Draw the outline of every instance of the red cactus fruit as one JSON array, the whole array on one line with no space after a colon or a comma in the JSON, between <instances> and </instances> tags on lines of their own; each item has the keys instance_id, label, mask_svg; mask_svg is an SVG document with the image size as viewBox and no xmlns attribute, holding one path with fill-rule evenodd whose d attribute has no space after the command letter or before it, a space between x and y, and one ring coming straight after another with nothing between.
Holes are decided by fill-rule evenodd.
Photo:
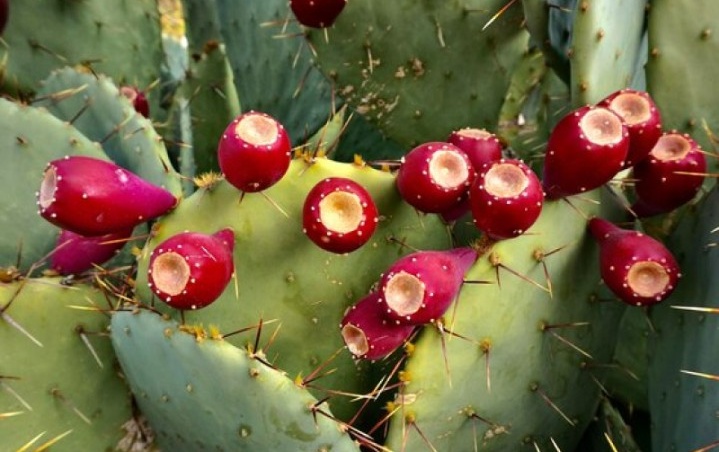
<instances>
[{"instance_id":1,"label":"red cactus fruit","mask_svg":"<svg viewBox=\"0 0 719 452\"><path fill-rule=\"evenodd\" d=\"M447 210L438 213L443 221L447 224L451 224L455 222L461 218L466 214L470 212L470 206L468 192L458 203L452 206Z\"/></svg>"},{"instance_id":2,"label":"red cactus fruit","mask_svg":"<svg viewBox=\"0 0 719 452\"><path fill-rule=\"evenodd\" d=\"M375 231L378 221L378 212L375 204L371 196L363 186L349 179L334 177L325 179L316 184L306 197L303 210L303 232L316 244L323 249L336 253L346 253L356 250L367 242Z\"/></svg>"},{"instance_id":3,"label":"red cactus fruit","mask_svg":"<svg viewBox=\"0 0 719 452\"><path fill-rule=\"evenodd\" d=\"M600 269L602 279L609 288L621 301L633 306L649 306L660 302L671 294L681 276L679 266L671 253L658 241L637 231L622 229L602 218L594 218L588 223L589 230L600 246Z\"/></svg>"},{"instance_id":4,"label":"red cactus fruit","mask_svg":"<svg viewBox=\"0 0 719 452\"><path fill-rule=\"evenodd\" d=\"M177 199L169 191L149 183L133 173L108 161L82 156L70 156L50 162L44 172L44 176L37 196L40 216L59 227L86 236L97 236L128 229L166 213L176 205Z\"/></svg>"},{"instance_id":5,"label":"red cactus fruit","mask_svg":"<svg viewBox=\"0 0 719 452\"><path fill-rule=\"evenodd\" d=\"M132 228L124 231L116 232L100 236L86 237L67 230L62 230L58 237L55 248L50 259L50 267L61 275L79 274L104 263L116 255L124 246L132 233Z\"/></svg>"},{"instance_id":6,"label":"red cactus fruit","mask_svg":"<svg viewBox=\"0 0 719 452\"><path fill-rule=\"evenodd\" d=\"M502 144L496 135L483 129L471 128L464 128L452 132L449 136L447 141L465 152L476 171L479 172L480 168L486 163L498 160L502 158Z\"/></svg>"},{"instance_id":7,"label":"red cactus fruit","mask_svg":"<svg viewBox=\"0 0 719 452\"><path fill-rule=\"evenodd\" d=\"M0 0L0 34L2 34L4 30L8 20L9 14L9 0Z\"/></svg>"},{"instance_id":8,"label":"red cactus fruit","mask_svg":"<svg viewBox=\"0 0 719 452\"><path fill-rule=\"evenodd\" d=\"M325 28L331 26L344 8L346 4L347 0L290 0L290 7L298 21L303 25L314 28Z\"/></svg>"},{"instance_id":9,"label":"red cactus fruit","mask_svg":"<svg viewBox=\"0 0 719 452\"><path fill-rule=\"evenodd\" d=\"M624 163L625 168L631 167L646 157L662 134L662 125L660 112L652 98L647 92L629 89L624 89L610 94L597 105L608 108L621 117L628 131L630 139L628 153Z\"/></svg>"},{"instance_id":10,"label":"red cactus fruit","mask_svg":"<svg viewBox=\"0 0 719 452\"><path fill-rule=\"evenodd\" d=\"M278 182L287 172L291 159L291 143L287 133L282 125L275 119L265 113L250 111L235 118L224 131L218 146L218 159L220 168L228 182L243 192L258 192L264 190Z\"/></svg>"},{"instance_id":11,"label":"red cactus fruit","mask_svg":"<svg viewBox=\"0 0 719 452\"><path fill-rule=\"evenodd\" d=\"M496 240L512 238L522 234L536 221L541 212L544 196L539 178L527 165L518 160L503 160L487 163L481 169L470 190L470 202L473 219L475 226L491 238Z\"/></svg>"},{"instance_id":12,"label":"red cactus fruit","mask_svg":"<svg viewBox=\"0 0 719 452\"><path fill-rule=\"evenodd\" d=\"M139 113L146 118L149 118L149 104L147 99L145 93L134 86L121 86L120 89L120 93L128 99L132 104L135 110Z\"/></svg>"},{"instance_id":13,"label":"red cactus fruit","mask_svg":"<svg viewBox=\"0 0 719 452\"><path fill-rule=\"evenodd\" d=\"M671 211L690 201L700 189L704 179L703 175L707 169L706 159L698 144L687 135L673 131L663 134L646 158L634 166L633 173L634 184L637 200L632 208L638 216L643 217L651 216Z\"/></svg>"},{"instance_id":14,"label":"red cactus fruit","mask_svg":"<svg viewBox=\"0 0 719 452\"><path fill-rule=\"evenodd\" d=\"M552 131L548 141L544 167L543 186L548 199L555 199L573 195L597 188L610 180L621 170L628 152L629 142L628 132L620 117L607 108L600 107L585 106L571 112L561 119Z\"/></svg>"},{"instance_id":15,"label":"red cactus fruit","mask_svg":"<svg viewBox=\"0 0 719 452\"><path fill-rule=\"evenodd\" d=\"M465 247L446 251L423 251L412 253L397 260L383 275L380 281L379 292L386 311L386 316L395 320L399 323L418 325L428 323L440 318L455 299L461 288L465 274L478 257L474 249Z\"/></svg>"},{"instance_id":16,"label":"red cactus fruit","mask_svg":"<svg viewBox=\"0 0 719 452\"><path fill-rule=\"evenodd\" d=\"M476 174L467 155L461 150L452 144L440 142L428 142L416 147L404 156L396 180L398 189L403 199L418 210L427 213L440 213L448 210L460 202L465 195Z\"/></svg>"},{"instance_id":17,"label":"red cactus fruit","mask_svg":"<svg viewBox=\"0 0 719 452\"><path fill-rule=\"evenodd\" d=\"M414 329L413 325L398 324L384 316L384 309L378 293L372 292L347 310L340 324L341 332L344 341L349 350L355 357L370 360L378 360L389 355L403 344L410 336Z\"/></svg>"},{"instance_id":18,"label":"red cactus fruit","mask_svg":"<svg viewBox=\"0 0 719 452\"><path fill-rule=\"evenodd\" d=\"M227 228L210 235L194 232L183 232L169 238L158 245L151 255L148 270L148 285L159 298L172 307L183 310L203 308L215 301L222 293L228 284L234 271L233 255L234 241L233 231Z\"/></svg>"}]
</instances>

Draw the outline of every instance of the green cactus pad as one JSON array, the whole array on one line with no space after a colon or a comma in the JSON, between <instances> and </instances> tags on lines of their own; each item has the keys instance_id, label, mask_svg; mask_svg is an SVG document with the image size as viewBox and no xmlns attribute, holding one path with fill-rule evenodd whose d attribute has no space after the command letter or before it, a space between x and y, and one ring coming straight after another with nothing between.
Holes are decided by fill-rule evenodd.
<instances>
[{"instance_id":1,"label":"green cactus pad","mask_svg":"<svg viewBox=\"0 0 719 452\"><path fill-rule=\"evenodd\" d=\"M110 319L99 310L111 308L103 292L83 285L64 285L58 278L40 278L0 284L0 342L4 351L0 355L0 413L21 413L0 420L0 449L5 451L28 450L40 450L40 446L57 438L51 451L114 450L124 435L122 425L132 419L131 402L128 390L116 373L114 353L106 331Z\"/></svg>"},{"instance_id":2,"label":"green cactus pad","mask_svg":"<svg viewBox=\"0 0 719 452\"><path fill-rule=\"evenodd\" d=\"M215 0L218 10L221 32L235 77L235 82L245 110L257 110L271 115L285 126L294 145L300 145L324 124L332 111L331 85L312 64L312 52L302 38L300 26L292 18L287 0L270 0L243 2L232 0Z\"/></svg>"},{"instance_id":3,"label":"green cactus pad","mask_svg":"<svg viewBox=\"0 0 719 452\"><path fill-rule=\"evenodd\" d=\"M400 1L369 0L349 2L325 38L324 30L311 32L308 37L318 55L317 60L322 71L334 81L337 93L360 113L379 126L386 136L407 148L426 141L445 140L451 131L463 127L496 129L498 115L513 69L527 48L528 34L521 25L523 14L521 4L512 5L491 24L492 17L508 4L505 0L475 1Z\"/></svg>"},{"instance_id":4,"label":"green cactus pad","mask_svg":"<svg viewBox=\"0 0 719 452\"><path fill-rule=\"evenodd\" d=\"M186 31L190 53L195 54L202 53L208 43L220 43L222 39L220 24L216 0L183 0L182 4L185 22L187 27Z\"/></svg>"},{"instance_id":5,"label":"green cactus pad","mask_svg":"<svg viewBox=\"0 0 719 452\"><path fill-rule=\"evenodd\" d=\"M224 181L211 189L202 189L180 203L175 210L157 223L155 234L139 257L138 292L144 301L153 297L147 286L147 265L152 250L171 235L187 230L211 233L227 227L234 228L236 282L232 282L218 301L203 310L185 312L185 320L191 324L215 325L225 334L256 324L261 320L278 322L265 326L260 346L265 344L278 327L278 333L267 352L268 359L292 375L305 377L344 346L338 326L346 308L366 294L384 271L394 260L411 251L411 247L423 249L442 249L450 244L444 225L435 217L422 217L400 199L392 174L365 167L319 159L311 166L299 159L292 162L289 171L279 183L262 194L245 194L241 201L241 193ZM328 177L348 177L363 185L373 197L382 218L372 239L360 249L347 255L337 255L321 250L302 233L302 210L305 196L316 183ZM355 365L348 350L342 352L327 365L327 370L337 368L336 372L317 381L317 386L357 392L367 390L363 365ZM330 400L334 413L346 419L356 410L359 402L349 407L344 398ZM227 339L238 346L254 346L256 331L252 330ZM287 215L283 214L273 203L281 207ZM409 245L404 247L391 238ZM155 305L165 305L157 299Z\"/></svg>"},{"instance_id":6,"label":"green cactus pad","mask_svg":"<svg viewBox=\"0 0 719 452\"><path fill-rule=\"evenodd\" d=\"M607 368L605 372L606 379L604 385L609 395L615 399L634 409L648 410L649 406L647 389L648 381L648 345L652 327L651 322L645 311L638 309L627 309L622 318L617 333L617 345L614 353L613 366Z\"/></svg>"},{"instance_id":7,"label":"green cactus pad","mask_svg":"<svg viewBox=\"0 0 719 452\"><path fill-rule=\"evenodd\" d=\"M181 193L179 176L170 163L167 152L161 137L157 134L150 121L135 111L130 102L107 77L80 72L70 68L63 68L52 73L50 77L44 81L35 101L36 105L46 107L52 114L66 121L71 121L74 126L92 140L100 142L107 155L117 164L133 172L148 181L164 188L176 195Z\"/></svg>"},{"instance_id":8,"label":"green cactus pad","mask_svg":"<svg viewBox=\"0 0 719 452\"><path fill-rule=\"evenodd\" d=\"M638 444L633 435L632 426L628 425L621 413L612 403L609 399L603 398L599 406L596 418L590 425L576 450L581 451L594 451L639 452L647 449L642 449Z\"/></svg>"},{"instance_id":9,"label":"green cactus pad","mask_svg":"<svg viewBox=\"0 0 719 452\"><path fill-rule=\"evenodd\" d=\"M561 79L569 83L570 73L569 57L567 51L571 44L572 8L576 0L562 0L551 3L547 0L522 0L522 5L527 28L530 33L533 44L543 53L547 63Z\"/></svg>"},{"instance_id":10,"label":"green cactus pad","mask_svg":"<svg viewBox=\"0 0 719 452\"><path fill-rule=\"evenodd\" d=\"M647 66L647 88L662 112L664 129L676 129L689 133L707 150L715 146L705 130L704 123L716 134L719 121L719 111L716 107L719 102L718 91L709 87L719 72L719 59L715 58L719 51L719 30L716 19L719 15L719 3L707 0L656 0L651 2L649 18L649 56Z\"/></svg>"},{"instance_id":11,"label":"green cactus pad","mask_svg":"<svg viewBox=\"0 0 719 452\"><path fill-rule=\"evenodd\" d=\"M645 0L638 0L630 2L618 2L614 0L577 1L573 27L571 69L571 89L574 106L596 103L613 92L628 87L634 79L638 61L643 57L642 47L644 31ZM639 65L639 71L644 69Z\"/></svg>"},{"instance_id":12,"label":"green cactus pad","mask_svg":"<svg viewBox=\"0 0 719 452\"><path fill-rule=\"evenodd\" d=\"M224 46L216 45L208 45L202 53L194 55L182 89L183 97L188 100L192 129L192 148L196 174L210 171L219 171L219 164L217 158L217 145L225 129L232 120L240 114L240 104L233 80L232 72L226 57Z\"/></svg>"},{"instance_id":13,"label":"green cactus pad","mask_svg":"<svg viewBox=\"0 0 719 452\"><path fill-rule=\"evenodd\" d=\"M12 91L35 91L52 70L67 65L85 65L92 68L96 73L105 73L120 83L126 83L146 87L159 78L160 65L163 58L159 14L156 1L148 0L109 2L105 0L51 1L30 0L26 1L14 1L11 6L12 11L3 38L7 45L0 47L0 59L3 63L3 84Z\"/></svg>"},{"instance_id":14,"label":"green cactus pad","mask_svg":"<svg viewBox=\"0 0 719 452\"><path fill-rule=\"evenodd\" d=\"M176 322L167 320L154 313L143 311L137 313L123 312L114 314L112 321L112 340L125 375L141 410L155 431L159 445L165 450L182 451L201 450L248 451L358 451L357 447L339 424L321 413L312 411L313 406L331 416L328 408L282 373L266 365L247 352L224 341L209 338L202 340L184 331Z\"/></svg>"},{"instance_id":15,"label":"green cactus pad","mask_svg":"<svg viewBox=\"0 0 719 452\"><path fill-rule=\"evenodd\" d=\"M53 249L58 231L56 227L41 219L37 213L36 192L40 186L43 172L49 161L69 155L83 155L104 159L108 159L98 144L90 141L70 124L62 122L43 109L25 106L1 99L0 104L0 146L4 162L0 167L0 188L3 194L0 204L0 228L3 232L0 237L0 267L15 265L19 255L21 259L19 268L24 271Z\"/></svg>"},{"instance_id":16,"label":"green cactus pad","mask_svg":"<svg viewBox=\"0 0 719 452\"><path fill-rule=\"evenodd\" d=\"M716 415L719 396L719 363L716 358L716 345L719 340L719 314L706 310L717 309L717 295L719 288L716 272L719 267L719 251L716 246L716 228L719 223L719 192L715 189L701 203L697 212L686 215L669 241L670 249L674 250L684 277L680 281L675 292L665 301L651 311L651 320L657 333L649 338L649 402L653 426L652 441L654 450L697 450L719 440L719 420Z\"/></svg>"},{"instance_id":17,"label":"green cactus pad","mask_svg":"<svg viewBox=\"0 0 719 452\"><path fill-rule=\"evenodd\" d=\"M573 208L564 200L545 203L539 221L521 237L496 243L467 274L466 280L490 282L494 284L465 284L455 305L449 309L443 324L454 334L440 335L436 328L426 327L405 369L406 385L397 397L388 443L394 450L425 450L430 443L436 450L471 450L474 444L480 450L519 450L522 445L551 451L553 440L561 450L573 450L593 415L599 401L600 388L597 369L610 362L614 348L615 327L625 307L612 300L601 302L597 245L586 235L586 215L610 214L616 208L608 198L602 209L591 203L572 198ZM553 296L546 291L550 280ZM588 195L596 200L597 192Z\"/></svg>"}]
</instances>

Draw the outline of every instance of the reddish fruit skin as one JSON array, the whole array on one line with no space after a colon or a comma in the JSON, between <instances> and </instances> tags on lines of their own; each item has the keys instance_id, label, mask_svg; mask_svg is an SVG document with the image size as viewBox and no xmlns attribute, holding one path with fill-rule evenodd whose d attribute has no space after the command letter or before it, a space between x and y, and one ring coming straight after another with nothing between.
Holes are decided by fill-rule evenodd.
<instances>
[{"instance_id":1,"label":"reddish fruit skin","mask_svg":"<svg viewBox=\"0 0 719 452\"><path fill-rule=\"evenodd\" d=\"M404 156L396 179L397 187L403 199L418 210L425 213L439 213L447 211L462 201L476 174L468 157L464 152L452 144L441 142L428 142L416 147ZM435 155L445 151L456 157L457 162L460 162L467 174L466 178L462 181L449 187L440 186L430 173L430 163Z\"/></svg>"},{"instance_id":2,"label":"reddish fruit skin","mask_svg":"<svg viewBox=\"0 0 719 452\"><path fill-rule=\"evenodd\" d=\"M502 158L502 145L498 137L494 134L478 129L467 128L454 131L450 134L447 141L465 152L469 159L475 171L479 172L483 165L490 162L498 160Z\"/></svg>"},{"instance_id":3,"label":"reddish fruit skin","mask_svg":"<svg viewBox=\"0 0 719 452\"><path fill-rule=\"evenodd\" d=\"M108 234L102 236L86 237L67 230L62 230L57 240L55 250L52 254L50 262L50 267L61 275L79 274L104 263L116 255L124 246L132 233L132 229Z\"/></svg>"},{"instance_id":4,"label":"reddish fruit skin","mask_svg":"<svg viewBox=\"0 0 719 452\"><path fill-rule=\"evenodd\" d=\"M303 232L317 245L324 250L336 253L349 253L361 247L371 238L376 229L379 219L377 208L370 194L363 186L347 178L334 177L324 179L315 185L306 197L303 209ZM356 228L350 231L338 231L330 228L322 222L320 204L331 193L343 193L354 195L361 204L361 219Z\"/></svg>"},{"instance_id":5,"label":"reddish fruit skin","mask_svg":"<svg viewBox=\"0 0 719 452\"><path fill-rule=\"evenodd\" d=\"M61 228L86 236L97 236L129 229L166 213L176 205L177 199L169 191L154 185L125 169L111 162L83 156L71 156L49 162L38 195L39 212L42 217Z\"/></svg>"},{"instance_id":6,"label":"reddish fruit skin","mask_svg":"<svg viewBox=\"0 0 719 452\"><path fill-rule=\"evenodd\" d=\"M9 0L0 0L0 34L3 33L9 17Z\"/></svg>"},{"instance_id":7,"label":"reddish fruit skin","mask_svg":"<svg viewBox=\"0 0 719 452\"><path fill-rule=\"evenodd\" d=\"M698 144L687 135L676 132L667 132L659 140L680 140L687 144L689 151L681 158L670 160L663 160L658 157L659 147L655 147L644 160L635 165L632 176L636 181L634 186L637 200L632 207L635 213L642 218L672 211L693 199L700 189L705 176L682 174L678 173L705 173L707 169L706 159Z\"/></svg>"},{"instance_id":8,"label":"reddish fruit skin","mask_svg":"<svg viewBox=\"0 0 719 452\"><path fill-rule=\"evenodd\" d=\"M458 203L452 206L447 210L440 212L439 214L443 221L448 224L452 224L461 218L466 214L470 212L470 205L469 198L467 193Z\"/></svg>"},{"instance_id":9,"label":"reddish fruit skin","mask_svg":"<svg viewBox=\"0 0 719 452\"><path fill-rule=\"evenodd\" d=\"M629 142L629 136L626 127L622 124L621 139L617 143L601 145L590 142L584 135L580 127L580 122L584 116L592 110L599 109L610 112L612 111L601 107L585 106L571 112L560 120L551 133L548 141L542 183L548 199L556 199L577 194L597 188L610 180L621 170L628 152ZM612 112L617 118L621 119Z\"/></svg>"},{"instance_id":10,"label":"reddish fruit skin","mask_svg":"<svg viewBox=\"0 0 719 452\"><path fill-rule=\"evenodd\" d=\"M680 269L673 255L658 241L637 231L622 229L611 223L601 218L593 218L588 225L589 230L600 246L600 270L602 279L605 283L620 300L627 304L635 306L648 306L656 304L667 298L674 290L678 281L681 276ZM665 271L668 278L667 284L661 292L652 296L643 296L634 292L627 283L627 279L631 265L643 262L652 262L660 265Z\"/></svg>"},{"instance_id":11,"label":"reddish fruit skin","mask_svg":"<svg viewBox=\"0 0 719 452\"><path fill-rule=\"evenodd\" d=\"M290 6L298 21L305 26L315 28L323 28L330 27L335 21L345 6L347 0L290 0Z\"/></svg>"},{"instance_id":12,"label":"reddish fruit skin","mask_svg":"<svg viewBox=\"0 0 719 452\"><path fill-rule=\"evenodd\" d=\"M174 235L158 245L151 255L148 270L148 287L163 301L174 308L182 310L199 309L207 306L213 302L222 294L229 282L234 271L233 253L234 243L234 235L231 229L223 229L211 235L194 232L185 232ZM167 253L177 253L187 264L189 273L185 286L177 293L169 293L158 288L156 282L159 277L157 270L153 271L156 260Z\"/></svg>"},{"instance_id":13,"label":"reddish fruit skin","mask_svg":"<svg viewBox=\"0 0 719 452\"><path fill-rule=\"evenodd\" d=\"M464 275L477 259L477 253L473 248L464 247L445 251L420 251L405 256L396 261L383 275L379 284L379 294L385 310L385 315L401 324L420 325L428 323L440 318L458 295L464 280ZM411 313L400 312L389 304L387 299L391 282L397 275L409 274L417 278L423 285L424 290L421 304L415 312Z\"/></svg>"},{"instance_id":14,"label":"reddish fruit skin","mask_svg":"<svg viewBox=\"0 0 719 452\"><path fill-rule=\"evenodd\" d=\"M535 173L521 161L511 159L507 160L503 159L498 161L485 164L470 189L470 202L474 225L491 238L497 240L513 238L522 234L533 225L541 213L544 197L541 182ZM487 175L491 169L499 165L511 165L519 169L527 178L527 185L516 195L505 197L499 197L487 191Z\"/></svg>"},{"instance_id":15,"label":"reddish fruit skin","mask_svg":"<svg viewBox=\"0 0 719 452\"><path fill-rule=\"evenodd\" d=\"M376 360L381 359L389 355L403 344L410 336L414 329L413 325L398 324L384 316L384 311L378 292L372 292L347 310L340 324L341 331L345 332L345 326L350 325L361 331L367 343L368 349L363 353L353 350L344 334L343 338L355 357L370 360Z\"/></svg>"},{"instance_id":16,"label":"reddish fruit skin","mask_svg":"<svg viewBox=\"0 0 719 452\"><path fill-rule=\"evenodd\" d=\"M128 98L136 111L146 118L149 118L149 105L148 101L144 92L133 86L124 86L120 88L121 94Z\"/></svg>"},{"instance_id":17,"label":"reddish fruit skin","mask_svg":"<svg viewBox=\"0 0 719 452\"><path fill-rule=\"evenodd\" d=\"M291 143L288 135L281 123L265 113L250 111L235 118L227 127L223 133L218 146L218 159L220 168L228 182L243 192L258 192L266 189L278 182L285 174L289 167L291 159ZM275 125L277 133L273 140L266 144L255 144L245 140L237 133L236 128L239 123L257 116L263 117Z\"/></svg>"},{"instance_id":18,"label":"reddish fruit skin","mask_svg":"<svg viewBox=\"0 0 719 452\"><path fill-rule=\"evenodd\" d=\"M659 138L662 134L662 122L660 112L652 98L647 92L630 89L622 89L611 94L597 104L610 109L619 115L623 120L628 131L630 139L628 153L624 163L624 168L629 168L644 159L649 153ZM646 120L630 123L626 120L632 118L625 118L620 110L612 107L612 103L617 97L627 94L639 96L645 99L650 108L651 114Z\"/></svg>"}]
</instances>

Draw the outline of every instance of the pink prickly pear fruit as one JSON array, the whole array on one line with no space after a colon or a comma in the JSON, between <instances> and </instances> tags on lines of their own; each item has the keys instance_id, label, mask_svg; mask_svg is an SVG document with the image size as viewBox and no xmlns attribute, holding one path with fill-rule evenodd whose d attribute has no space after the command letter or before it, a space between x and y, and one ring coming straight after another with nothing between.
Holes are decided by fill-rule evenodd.
<instances>
[{"instance_id":1,"label":"pink prickly pear fruit","mask_svg":"<svg viewBox=\"0 0 719 452\"><path fill-rule=\"evenodd\" d=\"M40 215L50 222L60 227L85 236L97 236L127 230L166 213L175 206L178 200L169 191L148 182L131 172L111 162L84 156L69 156L64 158L52 161L46 167L39 191L37 195Z\"/></svg>"},{"instance_id":2,"label":"pink prickly pear fruit","mask_svg":"<svg viewBox=\"0 0 719 452\"><path fill-rule=\"evenodd\" d=\"M2 34L4 30L8 20L9 14L9 0L0 0L0 34Z\"/></svg>"},{"instance_id":3,"label":"pink prickly pear fruit","mask_svg":"<svg viewBox=\"0 0 719 452\"><path fill-rule=\"evenodd\" d=\"M447 210L440 212L439 214L443 221L447 224L451 224L455 222L461 218L466 214L470 212L470 205L469 198L467 193L458 203L452 206Z\"/></svg>"},{"instance_id":4,"label":"pink prickly pear fruit","mask_svg":"<svg viewBox=\"0 0 719 452\"><path fill-rule=\"evenodd\" d=\"M489 237L496 240L512 238L522 234L531 227L540 215L544 199L544 195L540 180L532 170L524 163L518 160L503 160L487 163L483 166L471 187L469 196L474 225Z\"/></svg>"},{"instance_id":5,"label":"pink prickly pear fruit","mask_svg":"<svg viewBox=\"0 0 719 452\"><path fill-rule=\"evenodd\" d=\"M646 157L662 134L661 114L654 101L647 92L629 89L614 92L597 104L610 109L622 118L630 137L628 153L624 163L625 168L631 167Z\"/></svg>"},{"instance_id":6,"label":"pink prickly pear fruit","mask_svg":"<svg viewBox=\"0 0 719 452\"><path fill-rule=\"evenodd\" d=\"M372 292L347 310L340 324L341 333L344 341L350 352L357 358L372 360L379 360L389 355L402 345L410 336L414 329L413 325L398 324L384 315L384 307L377 292Z\"/></svg>"},{"instance_id":7,"label":"pink prickly pear fruit","mask_svg":"<svg viewBox=\"0 0 719 452\"><path fill-rule=\"evenodd\" d=\"M377 208L370 194L363 186L347 178L334 177L324 179L315 185L307 195L303 209L303 232L316 244L321 248L334 253L347 253L357 249L366 243L372 236L379 220Z\"/></svg>"},{"instance_id":8,"label":"pink prickly pear fruit","mask_svg":"<svg viewBox=\"0 0 719 452\"><path fill-rule=\"evenodd\" d=\"M632 207L635 213L641 217L651 216L671 211L690 201L701 188L707 168L706 159L699 145L687 135L673 131L662 135L646 158L634 166L633 171L634 186L637 200Z\"/></svg>"},{"instance_id":9,"label":"pink prickly pear fruit","mask_svg":"<svg viewBox=\"0 0 719 452\"><path fill-rule=\"evenodd\" d=\"M290 7L295 16L300 23L305 26L315 28L323 28L330 27L335 21L346 5L347 0L290 0Z\"/></svg>"},{"instance_id":10,"label":"pink prickly pear fruit","mask_svg":"<svg viewBox=\"0 0 719 452\"><path fill-rule=\"evenodd\" d=\"M62 230L58 237L55 248L50 259L50 267L61 275L79 274L102 264L114 257L125 245L132 233L132 228L124 231L115 232L99 236L86 237L67 230Z\"/></svg>"},{"instance_id":11,"label":"pink prickly pear fruit","mask_svg":"<svg viewBox=\"0 0 719 452\"><path fill-rule=\"evenodd\" d=\"M120 89L120 93L128 99L132 104L135 110L139 113L146 118L149 118L149 103L144 92L140 90L134 86L122 86Z\"/></svg>"},{"instance_id":12,"label":"pink prickly pear fruit","mask_svg":"<svg viewBox=\"0 0 719 452\"><path fill-rule=\"evenodd\" d=\"M629 134L620 117L607 108L590 106L585 106L571 112L561 119L552 131L548 141L544 167L543 186L548 199L556 199L577 194L597 188L610 180L622 169L629 147Z\"/></svg>"},{"instance_id":13,"label":"pink prickly pear fruit","mask_svg":"<svg viewBox=\"0 0 719 452\"><path fill-rule=\"evenodd\" d=\"M439 213L447 211L462 200L475 177L476 173L468 157L462 150L451 144L442 142L429 142L418 146L413 149L403 157L396 181L399 192L403 199L418 210L427 213Z\"/></svg>"},{"instance_id":14,"label":"pink prickly pear fruit","mask_svg":"<svg viewBox=\"0 0 719 452\"><path fill-rule=\"evenodd\" d=\"M399 323L415 325L425 324L440 318L458 295L464 280L465 274L476 260L478 256L476 250L465 247L446 251L423 251L412 253L397 260L383 275L379 284L379 294L385 309L385 315Z\"/></svg>"},{"instance_id":15,"label":"pink prickly pear fruit","mask_svg":"<svg viewBox=\"0 0 719 452\"><path fill-rule=\"evenodd\" d=\"M281 179L288 170L292 155L291 143L284 126L271 116L260 112L250 111L235 118L227 127L223 133L218 146L218 159L220 168L228 182L243 192L258 192L269 188Z\"/></svg>"},{"instance_id":16,"label":"pink prickly pear fruit","mask_svg":"<svg viewBox=\"0 0 719 452\"><path fill-rule=\"evenodd\" d=\"M602 218L594 218L588 223L589 230L600 246L600 270L602 279L612 292L624 303L636 306L649 306L661 302L673 292L681 275L679 266L670 251L658 241L638 231L622 229Z\"/></svg>"},{"instance_id":17,"label":"pink prickly pear fruit","mask_svg":"<svg viewBox=\"0 0 719 452\"><path fill-rule=\"evenodd\" d=\"M496 135L483 129L471 128L464 128L452 132L449 136L447 141L465 152L474 168L478 173L480 169L486 163L498 160L502 158L502 144Z\"/></svg>"},{"instance_id":18,"label":"pink prickly pear fruit","mask_svg":"<svg viewBox=\"0 0 719 452\"><path fill-rule=\"evenodd\" d=\"M158 245L151 255L148 270L148 284L152 291L163 301L174 308L182 310L199 309L208 306L222 294L229 282L234 271L233 255L234 243L234 235L232 229L226 228L211 235L194 232L183 232L169 238Z\"/></svg>"}]
</instances>

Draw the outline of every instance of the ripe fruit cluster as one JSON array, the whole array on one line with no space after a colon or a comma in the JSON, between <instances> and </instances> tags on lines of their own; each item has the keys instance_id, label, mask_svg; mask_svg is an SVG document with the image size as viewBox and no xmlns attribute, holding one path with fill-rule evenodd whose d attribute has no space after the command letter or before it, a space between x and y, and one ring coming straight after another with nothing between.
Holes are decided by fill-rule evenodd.
<instances>
[{"instance_id":1,"label":"ripe fruit cluster","mask_svg":"<svg viewBox=\"0 0 719 452\"><path fill-rule=\"evenodd\" d=\"M484 130L467 128L452 132L446 142L431 142L422 144L411 150L403 159L397 175L397 187L404 200L418 210L427 213L438 213L447 221L454 221L470 210L475 226L492 239L497 240L512 238L522 234L535 222L541 212L544 196L540 181L534 172L520 160L502 158L502 145L496 136Z\"/></svg>"},{"instance_id":2,"label":"ripe fruit cluster","mask_svg":"<svg viewBox=\"0 0 719 452\"><path fill-rule=\"evenodd\" d=\"M611 94L596 105L582 107L571 112L560 120L549 137L544 167L543 186L548 198L555 199L580 193L596 188L610 181L620 170L632 168L636 200L632 208L639 217L656 215L674 210L692 199L701 187L706 166L705 158L697 143L687 135L672 131L662 132L661 113L647 92L625 89Z\"/></svg>"},{"instance_id":3,"label":"ripe fruit cluster","mask_svg":"<svg viewBox=\"0 0 719 452\"><path fill-rule=\"evenodd\" d=\"M377 289L360 300L347 311L340 325L342 336L349 350L355 357L370 360L380 359L390 354L404 343L410 336L416 327L439 320L457 296L463 283L465 274L478 257L476 251L471 248L457 248L449 251L421 251L410 254L399 259L381 276Z\"/></svg>"}]
</instances>

